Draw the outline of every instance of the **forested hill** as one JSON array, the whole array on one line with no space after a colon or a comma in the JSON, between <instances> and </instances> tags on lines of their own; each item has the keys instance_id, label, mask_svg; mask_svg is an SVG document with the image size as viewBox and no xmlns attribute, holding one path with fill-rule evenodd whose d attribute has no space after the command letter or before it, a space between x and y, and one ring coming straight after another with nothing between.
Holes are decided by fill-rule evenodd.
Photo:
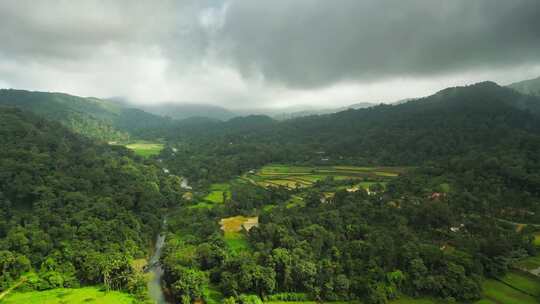
<instances>
[{"instance_id":1,"label":"forested hill","mask_svg":"<svg viewBox=\"0 0 540 304\"><path fill-rule=\"evenodd\" d=\"M19 109L0 107L0 215L0 291L13 285L22 273L29 273L33 279L27 281L30 287L39 290L60 287L72 287L81 284L105 284L107 288L129 290L135 293L145 290L143 278L131 267L134 259L146 256L148 245L156 234L161 224L160 208L176 202L180 197L170 189L180 189L178 178L164 175L160 169L150 163L144 163L125 148L96 144L91 140L73 133L56 122L51 122Z\"/></svg>"},{"instance_id":2,"label":"forested hill","mask_svg":"<svg viewBox=\"0 0 540 304\"><path fill-rule=\"evenodd\" d=\"M61 93L36 92L8 89L1 89L0 94L0 106L13 106L28 110L49 119L58 121L73 131L91 138L108 141L125 140L131 135L139 135L150 129L157 129L172 126L172 120L136 109L122 107L112 102L94 98L84 98Z\"/></svg>"},{"instance_id":3,"label":"forested hill","mask_svg":"<svg viewBox=\"0 0 540 304\"><path fill-rule=\"evenodd\" d=\"M363 164L398 165L418 165L431 161L445 161L452 157L459 157L487 152L512 151L528 145L540 136L540 98L522 94L491 82L485 82L465 87L448 88L431 96L396 105L381 105L365 109L349 110L333 114L305 117L279 122L264 116L251 116L214 124L185 126L168 135L171 141L182 142L186 153L193 153L194 157L190 161L209 162L208 166L203 165L208 171L217 170L216 175L233 175L268 162L323 162L328 164L344 162ZM200 171L188 169L195 164L182 164L183 173L201 177ZM216 154L222 157L219 163L212 164ZM213 175L204 173L207 178Z\"/></svg>"},{"instance_id":4,"label":"forested hill","mask_svg":"<svg viewBox=\"0 0 540 304\"><path fill-rule=\"evenodd\" d=\"M540 77L537 78L523 81L522 81L510 84L508 87L513 89L523 94L533 95L536 96L540 96Z\"/></svg>"}]
</instances>

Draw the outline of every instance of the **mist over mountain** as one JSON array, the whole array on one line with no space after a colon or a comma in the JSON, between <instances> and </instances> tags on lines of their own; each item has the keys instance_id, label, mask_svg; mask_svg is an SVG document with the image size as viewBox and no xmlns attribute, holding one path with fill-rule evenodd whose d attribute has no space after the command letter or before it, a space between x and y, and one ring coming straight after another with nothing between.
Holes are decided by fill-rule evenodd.
<instances>
[{"instance_id":1,"label":"mist over mountain","mask_svg":"<svg viewBox=\"0 0 540 304\"><path fill-rule=\"evenodd\" d=\"M225 108L217 106L201 104L184 104L168 103L170 104L146 105L141 105L139 108L150 113L158 115L170 117L174 119L180 120L192 117L204 117L221 120L227 120L239 115Z\"/></svg>"},{"instance_id":2,"label":"mist over mountain","mask_svg":"<svg viewBox=\"0 0 540 304\"><path fill-rule=\"evenodd\" d=\"M176 304L540 304L540 0L270 0L175 0L153 1L112 0L56 1L0 0L0 261L0 304Z\"/></svg>"},{"instance_id":3,"label":"mist over mountain","mask_svg":"<svg viewBox=\"0 0 540 304\"><path fill-rule=\"evenodd\" d=\"M526 80L510 84L508 87L514 89L519 92L523 94L533 95L538 96L540 96L540 77L537 78L528 80Z\"/></svg>"}]
</instances>

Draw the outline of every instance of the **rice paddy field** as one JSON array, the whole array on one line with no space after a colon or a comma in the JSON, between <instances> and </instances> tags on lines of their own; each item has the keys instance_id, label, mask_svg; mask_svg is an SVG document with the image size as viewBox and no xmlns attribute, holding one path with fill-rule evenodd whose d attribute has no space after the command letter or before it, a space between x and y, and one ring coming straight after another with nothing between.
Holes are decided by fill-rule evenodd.
<instances>
[{"instance_id":1,"label":"rice paddy field","mask_svg":"<svg viewBox=\"0 0 540 304\"><path fill-rule=\"evenodd\" d=\"M529 257L522 260L514 264L515 267L528 271L540 268L540 256L532 256L534 257Z\"/></svg>"},{"instance_id":2,"label":"rice paddy field","mask_svg":"<svg viewBox=\"0 0 540 304\"><path fill-rule=\"evenodd\" d=\"M535 297L524 293L510 286L499 281L493 280L487 280L483 285L483 291L485 299L481 300L485 302L478 302L475 304L484 303L494 303L517 304L537 304L539 303Z\"/></svg>"},{"instance_id":3,"label":"rice paddy field","mask_svg":"<svg viewBox=\"0 0 540 304\"><path fill-rule=\"evenodd\" d=\"M230 185L225 183L221 183L217 184L212 184L210 187L210 193L204 197L204 200L213 203L222 203L224 202L224 198L229 197L230 197L231 193L230 192Z\"/></svg>"},{"instance_id":4,"label":"rice paddy field","mask_svg":"<svg viewBox=\"0 0 540 304\"><path fill-rule=\"evenodd\" d=\"M64 304L66 303L75 304L130 304L135 302L133 297L128 294L116 291L103 291L97 287L86 287L82 288L68 289L62 288L43 291L19 292L13 292L0 302L3 304Z\"/></svg>"},{"instance_id":5,"label":"rice paddy field","mask_svg":"<svg viewBox=\"0 0 540 304\"><path fill-rule=\"evenodd\" d=\"M140 142L135 142L125 145L128 149L132 150L138 155L144 157L149 157L154 156L159 154L164 147L164 145L160 143L142 141Z\"/></svg>"},{"instance_id":6,"label":"rice paddy field","mask_svg":"<svg viewBox=\"0 0 540 304\"><path fill-rule=\"evenodd\" d=\"M291 189L308 187L319 181L330 177L336 180L345 180L358 181L357 186L367 189L370 186L376 183L380 183L383 185L389 180L398 176L407 171L407 167L366 167L344 166L327 166L317 167L299 166L277 165L268 165L252 174L245 174L242 178L263 187L278 186L283 186Z\"/></svg>"},{"instance_id":7,"label":"rice paddy field","mask_svg":"<svg viewBox=\"0 0 540 304\"><path fill-rule=\"evenodd\" d=\"M220 222L221 228L224 233L224 239L231 251L235 252L239 252L250 248L244 234L241 232L243 227L247 231L258 224L258 217L254 217L234 216L236 217L223 218Z\"/></svg>"}]
</instances>

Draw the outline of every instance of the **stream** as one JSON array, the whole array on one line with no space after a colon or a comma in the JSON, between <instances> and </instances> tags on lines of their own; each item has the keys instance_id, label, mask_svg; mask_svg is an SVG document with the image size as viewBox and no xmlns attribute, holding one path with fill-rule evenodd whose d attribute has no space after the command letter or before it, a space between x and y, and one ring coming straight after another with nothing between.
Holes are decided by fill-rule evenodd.
<instances>
[{"instance_id":1,"label":"stream","mask_svg":"<svg viewBox=\"0 0 540 304\"><path fill-rule=\"evenodd\" d=\"M159 262L161 255L163 246L165 242L165 235L163 231L157 238L155 245L155 250L148 263L149 267L148 271L152 273L151 279L149 280L147 284L149 295L153 302L157 304L165 304L169 303L165 300L165 296L163 291L161 278L163 274L163 270ZM164 219L163 223L164 229L166 224L166 219Z\"/></svg>"},{"instance_id":2,"label":"stream","mask_svg":"<svg viewBox=\"0 0 540 304\"><path fill-rule=\"evenodd\" d=\"M165 243L165 235L167 220L165 217L162 224L162 232L158 236L155 243L155 248L153 254L150 259L148 264L149 266L148 271L152 273L151 279L148 281L147 286L150 298L154 303L159 304L168 304L164 294L163 289L162 282L163 270L159 261L162 253L162 249ZM189 190L193 188L188 184L188 180L184 177L181 177L182 179L180 187L184 189ZM167 173L169 169L165 169Z\"/></svg>"}]
</instances>

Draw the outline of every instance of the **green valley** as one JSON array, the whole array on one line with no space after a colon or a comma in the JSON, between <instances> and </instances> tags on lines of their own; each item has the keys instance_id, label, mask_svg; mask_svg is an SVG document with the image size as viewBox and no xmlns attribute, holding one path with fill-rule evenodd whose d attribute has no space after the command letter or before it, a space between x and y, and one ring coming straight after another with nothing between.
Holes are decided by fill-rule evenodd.
<instances>
[{"instance_id":1,"label":"green valley","mask_svg":"<svg viewBox=\"0 0 540 304\"><path fill-rule=\"evenodd\" d=\"M540 77L540 0L446 0L241 1L237 0L124 1L120 0L52 1L0 0L0 261L0 303L12 304L540 304Z\"/></svg>"}]
</instances>

